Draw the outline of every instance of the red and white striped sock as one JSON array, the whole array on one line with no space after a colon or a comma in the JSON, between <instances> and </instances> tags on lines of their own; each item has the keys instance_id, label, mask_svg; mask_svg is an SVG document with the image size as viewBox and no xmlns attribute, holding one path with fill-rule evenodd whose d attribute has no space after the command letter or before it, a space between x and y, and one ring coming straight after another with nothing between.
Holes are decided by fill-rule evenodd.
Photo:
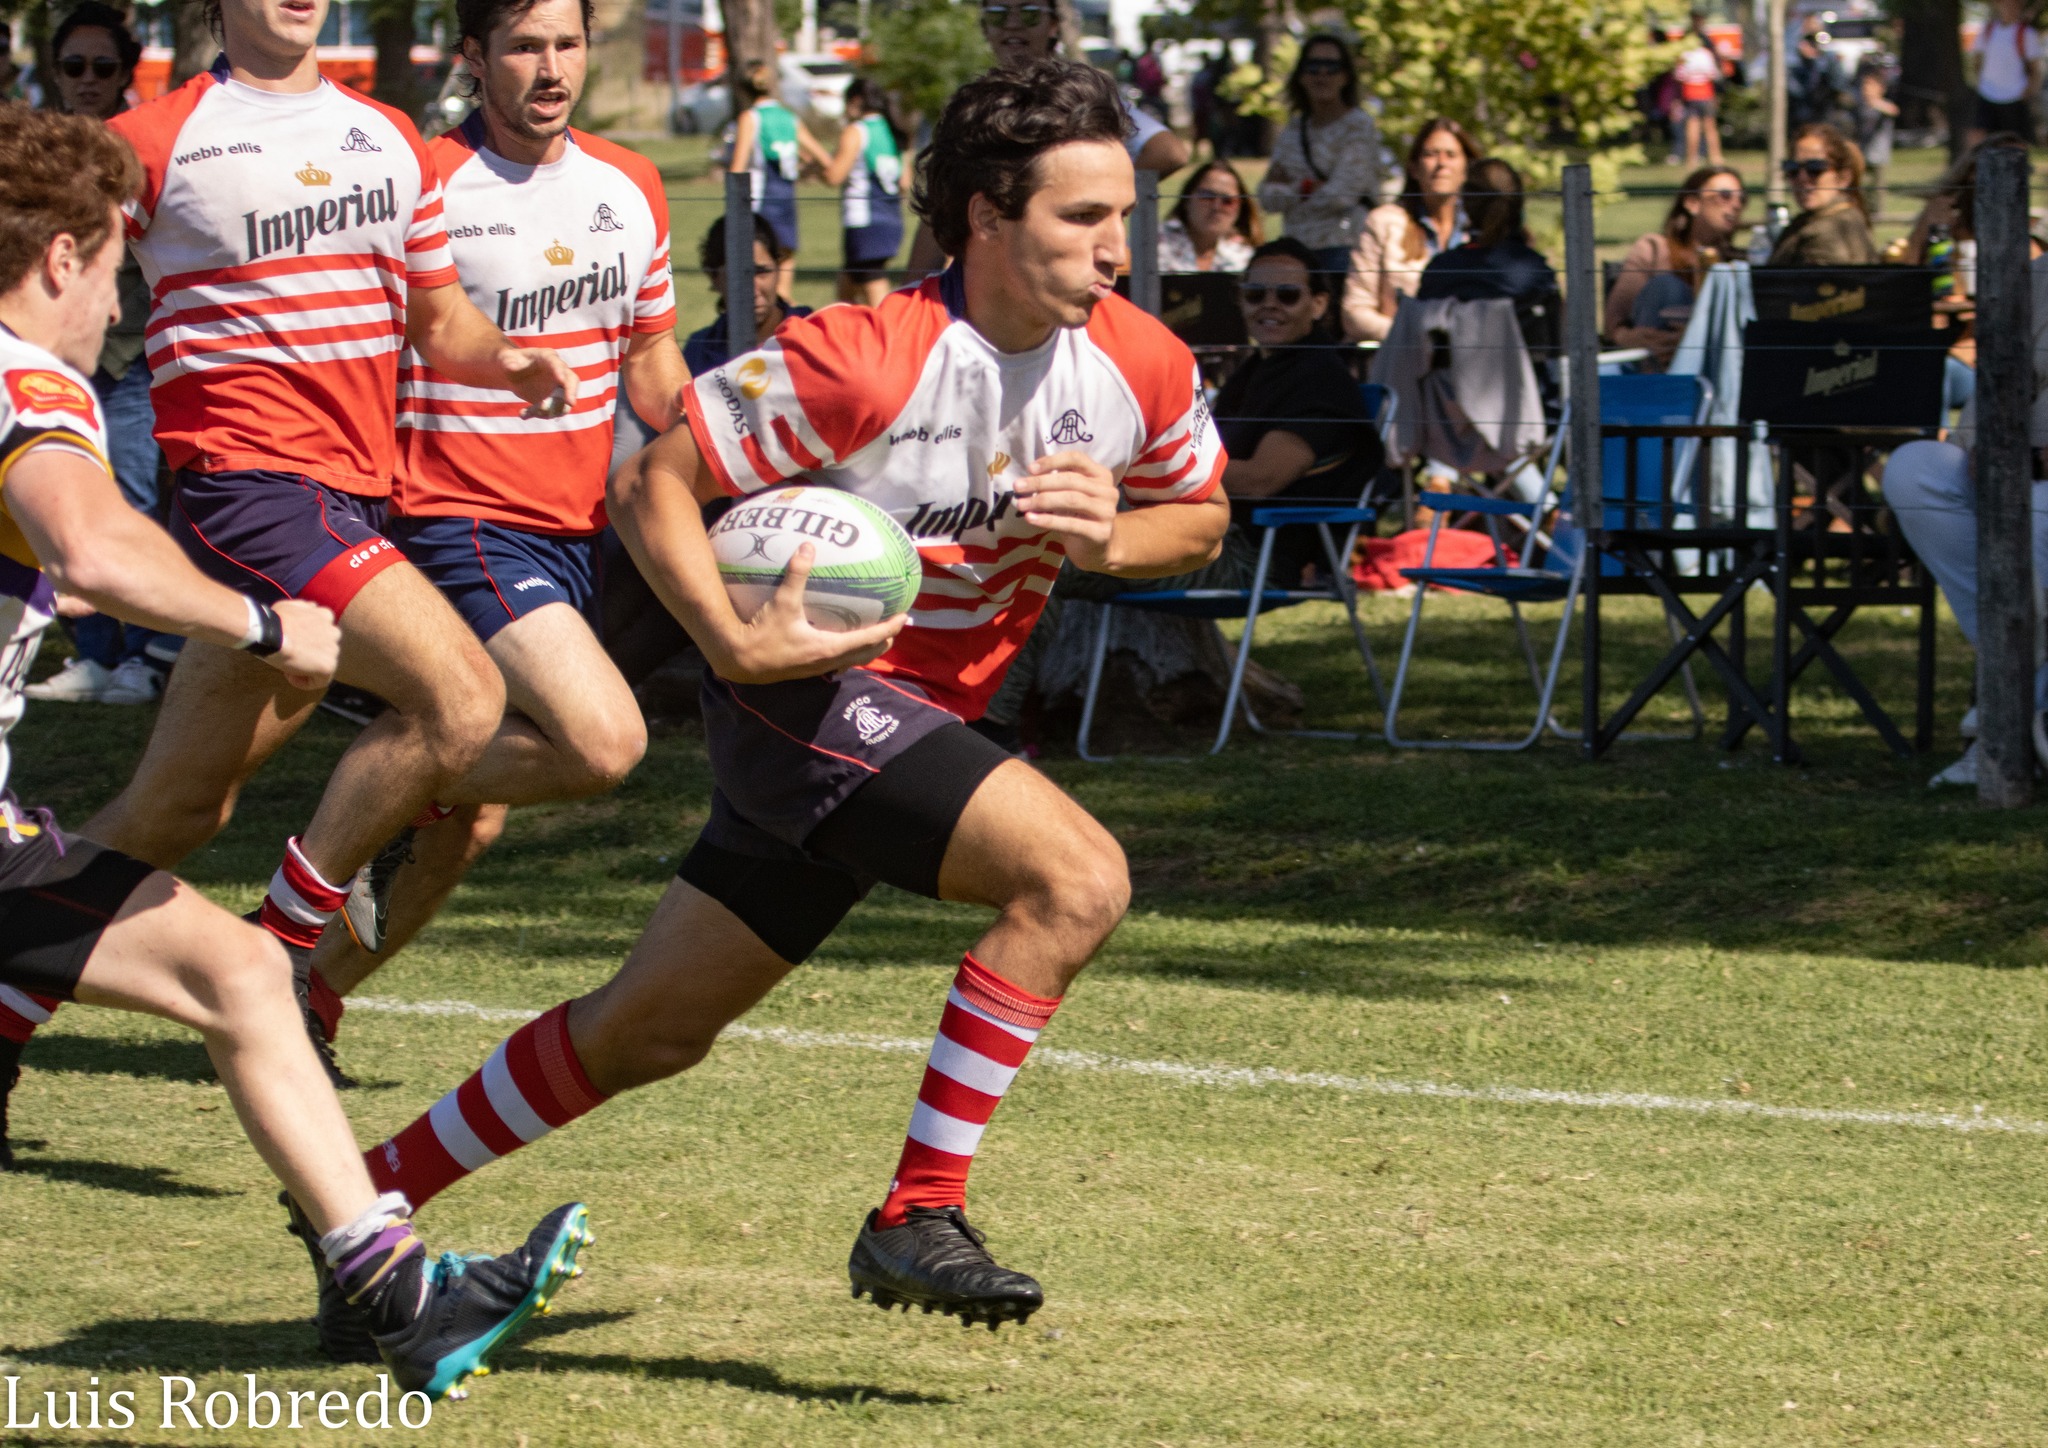
<instances>
[{"instance_id":1,"label":"red and white striped sock","mask_svg":"<svg viewBox=\"0 0 2048 1448\"><path fill-rule=\"evenodd\" d=\"M61 1002L55 998L24 992L0 983L0 1039L24 1046L36 1029L47 1023Z\"/></svg>"},{"instance_id":2,"label":"red and white striped sock","mask_svg":"<svg viewBox=\"0 0 2048 1448\"><path fill-rule=\"evenodd\" d=\"M261 907L260 923L290 946L309 949L316 945L328 920L339 910L347 898L348 884L338 886L328 883L304 856L297 836L287 841L284 857L275 874Z\"/></svg>"},{"instance_id":3,"label":"red and white striped sock","mask_svg":"<svg viewBox=\"0 0 2048 1448\"><path fill-rule=\"evenodd\" d=\"M403 1130L364 1155L378 1192L398 1191L418 1207L466 1175L580 1117L608 1099L590 1084L571 1042L567 1024L568 1002L564 1002L501 1042L483 1067Z\"/></svg>"},{"instance_id":4,"label":"red and white striped sock","mask_svg":"<svg viewBox=\"0 0 2048 1448\"><path fill-rule=\"evenodd\" d=\"M878 1219L883 1228L902 1224L910 1206L942 1207L964 1204L967 1176L984 1129L1031 1047L1060 1003L1022 990L985 968L967 953L950 991L911 1120L903 1153Z\"/></svg>"}]
</instances>

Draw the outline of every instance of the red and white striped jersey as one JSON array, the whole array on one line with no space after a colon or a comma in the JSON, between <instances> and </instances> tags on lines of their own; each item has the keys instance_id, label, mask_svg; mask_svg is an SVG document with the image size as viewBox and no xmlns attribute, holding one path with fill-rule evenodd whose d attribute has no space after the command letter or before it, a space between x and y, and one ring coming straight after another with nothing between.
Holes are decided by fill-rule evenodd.
<instances>
[{"instance_id":1,"label":"red and white striped jersey","mask_svg":"<svg viewBox=\"0 0 2048 1448\"><path fill-rule=\"evenodd\" d=\"M428 147L443 178L448 235L460 278L471 300L517 343L557 349L580 376L579 398L573 411L557 419L520 418L524 404L512 392L461 385L438 374L411 348L403 356L399 387L400 477L394 500L400 514L468 516L547 533L589 534L605 526L604 497L622 359L634 334L673 332L676 312L669 257L668 206L659 172L645 157L572 129L564 157L545 166L516 165L484 147L481 118L474 115L459 131L438 138Z\"/></svg>"},{"instance_id":2,"label":"red and white striped jersey","mask_svg":"<svg viewBox=\"0 0 2048 1448\"><path fill-rule=\"evenodd\" d=\"M834 307L786 323L768 344L694 380L685 393L687 416L700 451L724 490L739 496L795 479L843 488L889 511L914 539L923 562L923 585L906 628L870 670L912 677L941 707L977 718L1041 611L1063 557L1063 545L1015 512L1015 482L1040 456L1081 449L1111 470L1132 505L1201 502L1219 485L1225 460L1188 348L1151 316L1114 295L1097 304L1086 327L1061 331L1030 353L1003 354L966 322L958 267L885 299L880 308Z\"/></svg>"},{"instance_id":3,"label":"red and white striped jersey","mask_svg":"<svg viewBox=\"0 0 2048 1448\"><path fill-rule=\"evenodd\" d=\"M128 231L153 294L146 339L159 441L173 467L203 471L270 469L300 473L343 491L373 497L388 495L395 466L394 399L409 287L437 287L457 280L443 228L441 186L423 144L403 114L326 81L310 92L279 94L242 85L216 70L110 122L135 150L146 174L141 194L127 205Z\"/></svg>"}]
</instances>

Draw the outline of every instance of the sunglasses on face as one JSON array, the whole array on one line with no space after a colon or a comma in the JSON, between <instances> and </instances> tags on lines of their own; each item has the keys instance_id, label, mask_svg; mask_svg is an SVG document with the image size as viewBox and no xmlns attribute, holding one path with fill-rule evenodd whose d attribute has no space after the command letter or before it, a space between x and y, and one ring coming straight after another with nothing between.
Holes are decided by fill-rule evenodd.
<instances>
[{"instance_id":1,"label":"sunglasses on face","mask_svg":"<svg viewBox=\"0 0 2048 1448\"><path fill-rule=\"evenodd\" d=\"M983 24L991 28L1036 28L1047 14L1047 7L1034 4L1017 5L985 5L982 9Z\"/></svg>"},{"instance_id":2,"label":"sunglasses on face","mask_svg":"<svg viewBox=\"0 0 2048 1448\"><path fill-rule=\"evenodd\" d=\"M1191 200L1231 206L1237 206L1243 199L1240 193L1225 193L1208 190L1198 190L1189 194Z\"/></svg>"},{"instance_id":3,"label":"sunglasses on face","mask_svg":"<svg viewBox=\"0 0 2048 1448\"><path fill-rule=\"evenodd\" d=\"M1300 68L1303 76L1328 76L1341 75L1346 71L1342 61L1323 59L1306 61Z\"/></svg>"},{"instance_id":4,"label":"sunglasses on face","mask_svg":"<svg viewBox=\"0 0 2048 1448\"><path fill-rule=\"evenodd\" d=\"M1248 284L1241 287L1241 296L1246 304L1254 307L1264 304L1269 294L1283 307L1291 308L1300 304L1306 292L1305 288L1296 284L1285 284L1269 287L1262 285Z\"/></svg>"},{"instance_id":5,"label":"sunglasses on face","mask_svg":"<svg viewBox=\"0 0 2048 1448\"><path fill-rule=\"evenodd\" d=\"M1739 205L1746 204L1746 195L1742 191L1721 189L1723 190L1704 190L1697 194L1702 201L1725 202L1733 202Z\"/></svg>"},{"instance_id":6,"label":"sunglasses on face","mask_svg":"<svg viewBox=\"0 0 2048 1448\"><path fill-rule=\"evenodd\" d=\"M58 62L58 68L64 76L74 79L82 78L89 66L94 78L108 81L118 74L120 67L116 59L102 56L90 58L74 54L61 57Z\"/></svg>"},{"instance_id":7,"label":"sunglasses on face","mask_svg":"<svg viewBox=\"0 0 2048 1448\"><path fill-rule=\"evenodd\" d=\"M1787 160L1781 163L1781 173L1790 180L1802 174L1815 181L1832 169L1832 162L1821 159L1808 158L1803 160Z\"/></svg>"}]
</instances>

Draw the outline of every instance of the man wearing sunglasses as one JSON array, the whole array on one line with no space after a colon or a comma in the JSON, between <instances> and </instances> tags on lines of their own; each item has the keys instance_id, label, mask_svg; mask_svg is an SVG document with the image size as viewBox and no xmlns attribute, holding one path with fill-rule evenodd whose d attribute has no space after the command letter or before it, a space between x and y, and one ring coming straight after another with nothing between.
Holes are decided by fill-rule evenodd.
<instances>
[{"instance_id":1,"label":"man wearing sunglasses","mask_svg":"<svg viewBox=\"0 0 2048 1448\"><path fill-rule=\"evenodd\" d=\"M125 499L138 510L159 517L158 472L160 455L154 438L149 369L142 360L151 297L136 256L124 252L117 278L122 317L107 329L93 383L102 405L110 445L109 462ZM53 76L46 93L57 110L105 121L127 109L127 91L142 49L119 12L97 0L86 0L67 14L52 36ZM161 674L146 652L151 644L173 651L179 642L143 627L89 612L71 623L75 654L55 676L29 687L29 696L44 701L139 705L154 700L161 691Z\"/></svg>"}]
</instances>

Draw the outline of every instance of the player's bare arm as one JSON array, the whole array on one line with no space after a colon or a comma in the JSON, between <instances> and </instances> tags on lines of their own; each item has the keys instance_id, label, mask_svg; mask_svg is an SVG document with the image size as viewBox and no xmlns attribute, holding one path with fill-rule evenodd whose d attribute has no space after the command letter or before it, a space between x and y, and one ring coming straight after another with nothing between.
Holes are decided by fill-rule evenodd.
<instances>
[{"instance_id":1,"label":"player's bare arm","mask_svg":"<svg viewBox=\"0 0 2048 1448\"><path fill-rule=\"evenodd\" d=\"M904 624L900 617L848 632L825 632L808 623L802 595L814 552L807 544L792 558L783 584L752 620L740 620L726 592L702 524L700 503L717 497L689 427L675 427L621 467L607 488L610 517L649 585L698 644L715 673L735 683L765 683L816 676L868 662L883 653Z\"/></svg>"},{"instance_id":2,"label":"player's bare arm","mask_svg":"<svg viewBox=\"0 0 2048 1448\"><path fill-rule=\"evenodd\" d=\"M229 648L242 648L248 636L251 613L249 599L202 576L161 528L128 505L103 467L72 451L50 448L34 450L8 470L7 489L10 513L55 586L112 616ZM281 647L263 658L300 690L324 689L336 669L341 633L327 608L288 599L273 607L282 628Z\"/></svg>"},{"instance_id":3,"label":"player's bare arm","mask_svg":"<svg viewBox=\"0 0 2048 1448\"><path fill-rule=\"evenodd\" d=\"M621 383L635 413L646 422L665 433L682 419L681 393L691 378L672 330L659 333L641 333L634 337L623 360Z\"/></svg>"},{"instance_id":4,"label":"player's bare arm","mask_svg":"<svg viewBox=\"0 0 2048 1448\"><path fill-rule=\"evenodd\" d=\"M573 369L553 349L517 347L469 301L458 282L435 287L416 287L409 289L406 319L407 339L435 369L459 384L511 390L529 405L524 417L557 417L567 412L577 400L579 381Z\"/></svg>"},{"instance_id":5,"label":"player's bare arm","mask_svg":"<svg viewBox=\"0 0 2048 1448\"><path fill-rule=\"evenodd\" d=\"M1067 558L1084 571L1134 578L1174 576L1201 567L1216 558L1229 522L1228 501L1220 489L1201 503L1141 507L1119 512L1120 487L1109 469L1083 452L1066 451L1038 459L1017 488L1018 505L1026 520L1062 538Z\"/></svg>"}]
</instances>

